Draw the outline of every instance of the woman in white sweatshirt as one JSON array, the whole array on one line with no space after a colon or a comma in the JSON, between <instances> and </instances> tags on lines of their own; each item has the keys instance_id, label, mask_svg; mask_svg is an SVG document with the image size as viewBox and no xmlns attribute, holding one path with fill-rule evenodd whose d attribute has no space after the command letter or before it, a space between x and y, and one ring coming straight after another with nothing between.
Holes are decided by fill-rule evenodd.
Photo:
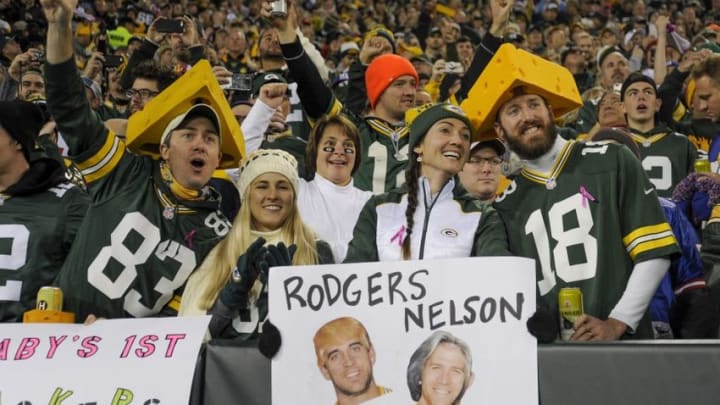
<instances>
[{"instance_id":1,"label":"woman in white sweatshirt","mask_svg":"<svg viewBox=\"0 0 720 405\"><path fill-rule=\"evenodd\" d=\"M317 121L308 141L306 152L306 165L307 173L314 176L311 181L300 180L298 199L298 205L303 221L315 231L319 238L330 245L336 262L340 262L345 258L348 244L352 237L355 224L362 208L372 193L358 189L353 184L352 176L359 166L362 156L358 129L345 115L327 115Z\"/></svg>"}]
</instances>

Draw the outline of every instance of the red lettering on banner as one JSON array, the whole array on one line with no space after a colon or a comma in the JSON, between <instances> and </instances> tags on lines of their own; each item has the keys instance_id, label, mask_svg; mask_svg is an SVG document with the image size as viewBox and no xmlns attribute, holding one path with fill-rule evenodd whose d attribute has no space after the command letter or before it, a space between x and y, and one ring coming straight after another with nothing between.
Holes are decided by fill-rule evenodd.
<instances>
[{"instance_id":1,"label":"red lettering on banner","mask_svg":"<svg viewBox=\"0 0 720 405\"><path fill-rule=\"evenodd\" d=\"M91 336L83 339L81 343L82 348L77 350L77 355L82 358L87 358L92 356L96 354L98 350L97 344L103 339L98 336Z\"/></svg>"},{"instance_id":2,"label":"red lettering on banner","mask_svg":"<svg viewBox=\"0 0 720 405\"><path fill-rule=\"evenodd\" d=\"M7 360L7 354L10 343L10 338L6 338L1 341L0 342L0 360L4 361Z\"/></svg>"},{"instance_id":3,"label":"red lettering on banner","mask_svg":"<svg viewBox=\"0 0 720 405\"><path fill-rule=\"evenodd\" d=\"M23 338L16 353L14 360L25 360L31 358L35 354L35 350L40 342L40 338L31 337Z\"/></svg>"},{"instance_id":4,"label":"red lettering on banner","mask_svg":"<svg viewBox=\"0 0 720 405\"><path fill-rule=\"evenodd\" d=\"M182 333L183 334L169 334L165 336L165 339L169 341L169 342L165 355L166 358L172 357L174 352L174 350L178 341L186 338L186 334Z\"/></svg>"},{"instance_id":5,"label":"red lettering on banner","mask_svg":"<svg viewBox=\"0 0 720 405\"><path fill-rule=\"evenodd\" d=\"M140 339L138 345L142 346L134 351L138 358L143 358L151 356L155 352L155 347L154 342L158 341L158 336L154 335L146 335Z\"/></svg>"},{"instance_id":6,"label":"red lettering on banner","mask_svg":"<svg viewBox=\"0 0 720 405\"><path fill-rule=\"evenodd\" d=\"M50 343L50 349L49 349L46 357L47 359L51 359L53 358L56 351L59 346L67 337L67 335L63 335L59 337L51 336L49 337Z\"/></svg>"},{"instance_id":7,"label":"red lettering on banner","mask_svg":"<svg viewBox=\"0 0 720 405\"><path fill-rule=\"evenodd\" d=\"M129 335L125 340L125 344L120 356L120 358L126 358L128 355L136 338L136 335Z\"/></svg>"}]
</instances>

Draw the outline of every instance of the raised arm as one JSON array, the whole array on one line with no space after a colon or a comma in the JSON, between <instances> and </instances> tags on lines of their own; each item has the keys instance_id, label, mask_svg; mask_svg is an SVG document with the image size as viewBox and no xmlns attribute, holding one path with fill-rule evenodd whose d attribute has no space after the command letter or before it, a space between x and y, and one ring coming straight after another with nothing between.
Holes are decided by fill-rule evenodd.
<instances>
[{"instance_id":1,"label":"raised arm","mask_svg":"<svg viewBox=\"0 0 720 405\"><path fill-rule=\"evenodd\" d=\"M288 13L286 17L270 16L271 2L263 1L261 7L262 16L269 19L278 31L282 52L290 72L298 85L298 95L305 110L310 118L317 119L329 111L332 106L334 98L332 91L323 80L317 68L303 48L296 32L297 25L296 20L297 19L294 1L288 0Z\"/></svg>"},{"instance_id":2,"label":"raised arm","mask_svg":"<svg viewBox=\"0 0 720 405\"><path fill-rule=\"evenodd\" d=\"M42 4L48 23L47 44L45 73L48 107L57 122L57 126L70 148L70 155L76 157L80 155L94 144L104 142L103 134L107 131L102 122L93 112L85 96L84 87L75 66L72 45L72 33L71 22L74 10L77 4L77 0L43 0Z\"/></svg>"},{"instance_id":3,"label":"raised arm","mask_svg":"<svg viewBox=\"0 0 720 405\"><path fill-rule=\"evenodd\" d=\"M501 44L503 32L508 23L510 14L514 4L514 0L491 0L490 3L492 15L492 24L489 31L482 40L474 55L473 60L461 80L461 88L456 92L455 97L458 103L465 99L468 93Z\"/></svg>"},{"instance_id":4,"label":"raised arm","mask_svg":"<svg viewBox=\"0 0 720 405\"><path fill-rule=\"evenodd\" d=\"M77 0L40 0L48 23L46 55L46 59L49 64L58 64L68 60L73 57L72 38L72 27L71 23L74 11L77 6Z\"/></svg>"}]
</instances>

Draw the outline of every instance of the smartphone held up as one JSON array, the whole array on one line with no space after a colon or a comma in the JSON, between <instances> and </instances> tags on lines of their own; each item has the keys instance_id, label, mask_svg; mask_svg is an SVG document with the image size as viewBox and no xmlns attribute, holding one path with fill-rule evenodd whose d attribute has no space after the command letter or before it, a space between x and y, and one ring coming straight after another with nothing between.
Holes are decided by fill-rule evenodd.
<instances>
[{"instance_id":1,"label":"smartphone held up","mask_svg":"<svg viewBox=\"0 0 720 405\"><path fill-rule=\"evenodd\" d=\"M272 4L271 16L278 17L287 17L287 4L286 0L275 0L277 1L272 1L271 6Z\"/></svg>"}]
</instances>

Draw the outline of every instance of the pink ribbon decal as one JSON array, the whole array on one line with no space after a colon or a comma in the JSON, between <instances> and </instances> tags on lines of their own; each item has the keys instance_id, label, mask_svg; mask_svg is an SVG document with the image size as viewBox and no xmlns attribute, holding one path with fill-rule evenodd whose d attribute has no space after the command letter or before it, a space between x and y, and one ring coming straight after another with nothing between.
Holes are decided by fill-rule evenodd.
<instances>
[{"instance_id":1,"label":"pink ribbon decal","mask_svg":"<svg viewBox=\"0 0 720 405\"><path fill-rule=\"evenodd\" d=\"M398 246L402 246L404 239L404 235L406 228L403 224L400 229L396 232L392 238L390 239L391 243L396 241L397 239Z\"/></svg>"},{"instance_id":2,"label":"pink ribbon decal","mask_svg":"<svg viewBox=\"0 0 720 405\"><path fill-rule=\"evenodd\" d=\"M189 248L192 249L193 247L193 239L196 233L196 230L194 229L192 230L184 236L184 239Z\"/></svg>"},{"instance_id":3,"label":"pink ribbon decal","mask_svg":"<svg viewBox=\"0 0 720 405\"><path fill-rule=\"evenodd\" d=\"M582 202L582 206L586 209L587 205L588 200L593 202L596 201L595 197L590 194L585 187L581 185L579 191L580 193L583 197Z\"/></svg>"}]
</instances>

